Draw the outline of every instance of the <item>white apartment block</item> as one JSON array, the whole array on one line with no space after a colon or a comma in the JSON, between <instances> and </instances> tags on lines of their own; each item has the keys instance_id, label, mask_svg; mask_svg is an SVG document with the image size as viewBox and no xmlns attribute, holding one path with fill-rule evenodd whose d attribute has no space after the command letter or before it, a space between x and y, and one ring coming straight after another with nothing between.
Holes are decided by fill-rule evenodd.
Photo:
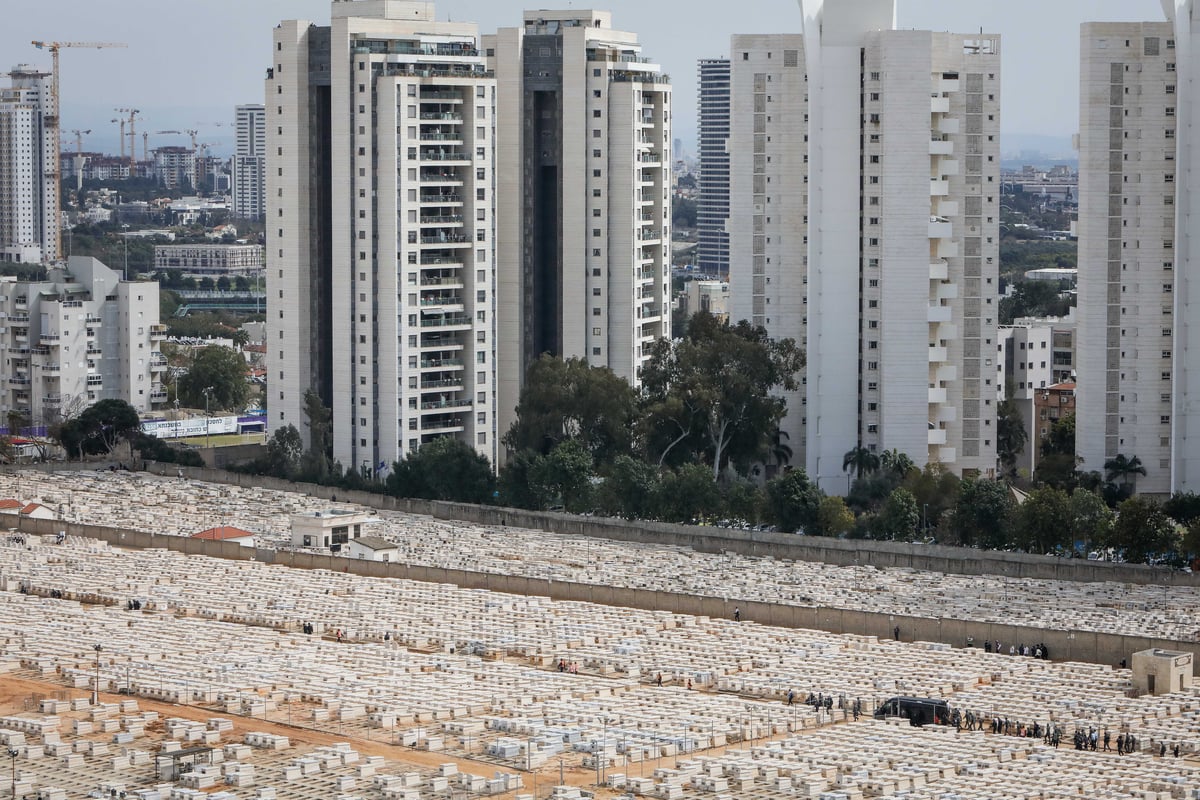
<instances>
[{"instance_id":1,"label":"white apartment block","mask_svg":"<svg viewBox=\"0 0 1200 800\"><path fill-rule=\"evenodd\" d=\"M383 469L437 437L455 435L494 461L496 451L493 265L495 83L479 52L475 25L435 21L433 3L398 0L334 0L330 27L318 27L306 21L286 21L274 30L274 61L267 80L267 243L270 403L272 428L290 424L305 432L304 393L316 389L334 413L334 455L346 469Z\"/></svg>"},{"instance_id":2,"label":"white apartment block","mask_svg":"<svg viewBox=\"0 0 1200 800\"><path fill-rule=\"evenodd\" d=\"M594 366L605 366L635 384L654 340L670 336L671 87L660 67L642 56L636 34L612 29L611 14L602 10L526 11L523 27L503 29L484 41L498 84L497 187L500 198L497 221L497 289L503 300L498 317L499 433L503 434L512 422L527 366L543 354L582 358Z\"/></svg>"},{"instance_id":3,"label":"white apartment block","mask_svg":"<svg viewBox=\"0 0 1200 800\"><path fill-rule=\"evenodd\" d=\"M843 455L854 446L905 452L919 465L935 462L960 475L994 475L996 465L994 364L998 305L1000 48L999 37L895 30L895 0L867 0L853 5L800 0L805 17L809 126L807 467L822 488L832 493L846 490Z\"/></svg>"},{"instance_id":4,"label":"white apartment block","mask_svg":"<svg viewBox=\"0 0 1200 800\"><path fill-rule=\"evenodd\" d=\"M1186 385L1178 380L1187 373L1186 261L1181 261L1187 236L1176 236L1175 211L1187 194L1180 190L1188 170L1177 158L1177 133L1187 132L1177 112L1189 81L1178 72L1175 30L1169 22L1088 23L1081 26L1080 193L1079 218L1077 448L1082 470L1104 472L1104 463L1119 454L1140 459L1148 474L1136 480L1139 493L1168 494L1172 489L1173 399L1179 392L1179 411L1186 416ZM1174 420L1182 433L1184 420Z\"/></svg>"},{"instance_id":5,"label":"white apartment block","mask_svg":"<svg viewBox=\"0 0 1200 800\"><path fill-rule=\"evenodd\" d=\"M166 189L173 190L194 188L197 183L197 160L195 151L183 146L165 146L153 150L153 172L159 183Z\"/></svg>"},{"instance_id":6,"label":"white apartment block","mask_svg":"<svg viewBox=\"0 0 1200 800\"><path fill-rule=\"evenodd\" d=\"M765 35L734 35L731 40L731 104L729 146L729 261L731 290L730 311L731 322L746 320L765 329L774 339L793 338L802 349L806 344L807 313L808 151L808 93L803 36L796 34ZM793 452L793 464L804 465L806 448L804 375L800 391L783 394L789 413L780 425Z\"/></svg>"},{"instance_id":7,"label":"white apartment block","mask_svg":"<svg viewBox=\"0 0 1200 800\"><path fill-rule=\"evenodd\" d=\"M236 145L234 154L231 160L231 215L238 219L260 220L264 217L266 134L266 119L265 106L258 104L238 105L235 110Z\"/></svg>"},{"instance_id":8,"label":"white apartment block","mask_svg":"<svg viewBox=\"0 0 1200 800\"><path fill-rule=\"evenodd\" d=\"M56 217L56 184L58 168L58 142L46 134L46 120L51 114L51 76L27 65L19 65L10 74L11 86L0 88L0 261L38 263L58 260L57 239L60 222Z\"/></svg>"},{"instance_id":9,"label":"white apartment block","mask_svg":"<svg viewBox=\"0 0 1200 800\"><path fill-rule=\"evenodd\" d=\"M156 245L154 249L154 271L176 270L188 275L213 276L252 276L261 275L264 269L264 249L262 245L244 244L183 244L179 245Z\"/></svg>"},{"instance_id":10,"label":"white apartment block","mask_svg":"<svg viewBox=\"0 0 1200 800\"><path fill-rule=\"evenodd\" d=\"M700 59L698 66L698 97L699 119L698 151L700 164L699 195L697 214L698 253L696 262L702 272L712 275L724 276L728 273L730 264L729 233L727 229L730 199L730 153L729 146L731 118L731 61L723 59Z\"/></svg>"},{"instance_id":11,"label":"white apartment block","mask_svg":"<svg viewBox=\"0 0 1200 800\"><path fill-rule=\"evenodd\" d=\"M65 269L51 269L45 282L19 282L13 278L0 278L0 335L8 354L0 369L4 389L0 394L0 414L17 411L37 425L56 421L64 408L87 406L104 399L122 399L143 413L168 399L163 380L168 365L159 348L166 335L166 327L159 324L159 288L156 282L122 282L120 274L93 258L70 257Z\"/></svg>"}]
</instances>

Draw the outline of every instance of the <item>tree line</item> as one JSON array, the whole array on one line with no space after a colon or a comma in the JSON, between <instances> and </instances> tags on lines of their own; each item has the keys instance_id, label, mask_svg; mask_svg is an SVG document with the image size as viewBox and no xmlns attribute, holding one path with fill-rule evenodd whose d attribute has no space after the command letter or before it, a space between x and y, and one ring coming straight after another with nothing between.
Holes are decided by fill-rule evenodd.
<instances>
[{"instance_id":1,"label":"tree line","mask_svg":"<svg viewBox=\"0 0 1200 800\"><path fill-rule=\"evenodd\" d=\"M1075 470L1073 420L1063 421L1044 447L1044 474L1023 491L1007 480L957 477L935 463L919 469L909 455L892 450L879 454L856 444L847 451L843 466L851 482L847 498L826 495L792 459L793 454L780 425L787 408L781 394L795 390L805 357L793 340L771 340L764 330L744 322L731 325L702 312L692 318L682 339L656 341L642 370L640 390L607 368L591 367L583 359L540 358L530 366L511 428L502 437L509 458L499 472L468 444L451 437L437 439L392 465L384 477L344 468L332 460L331 416L314 393L307 397L306 414L313 440L307 451L297 430L289 426L272 435L266 456L249 469L284 477L387 493L394 496L681 523L767 528L810 535L925 542L1068 555L1099 551L1129 560L1179 563L1200 552L1200 498L1182 494L1163 505L1133 495L1127 482L1129 461L1111 470L1108 484ZM1070 448L1070 469L1058 456Z\"/></svg>"}]
</instances>

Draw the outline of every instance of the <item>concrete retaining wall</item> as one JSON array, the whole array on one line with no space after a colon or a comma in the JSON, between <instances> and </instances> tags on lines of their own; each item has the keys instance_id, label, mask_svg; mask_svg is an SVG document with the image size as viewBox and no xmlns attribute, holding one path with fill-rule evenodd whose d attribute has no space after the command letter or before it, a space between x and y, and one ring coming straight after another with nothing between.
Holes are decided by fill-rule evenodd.
<instances>
[{"instance_id":1,"label":"concrete retaining wall","mask_svg":"<svg viewBox=\"0 0 1200 800\"><path fill-rule=\"evenodd\" d=\"M1200 661L1200 643L1079 631L1068 631L950 619L935 619L825 607L807 608L745 600L576 583L394 563L370 562L309 553L248 548L229 542L209 541L114 528L23 518L19 529L30 534L54 534L63 529L70 535L99 539L119 548L161 548L184 553L238 560L253 560L300 569L322 569L370 577L405 579L521 595L719 618L731 618L734 607L740 607L742 620L788 628L806 629L889 638L898 625L903 641L932 641L962 647L971 636L980 647L984 640L999 640L1006 651L1009 644L1046 644L1053 660L1070 660L1115 665L1137 651L1153 647L1194 653L1194 661Z\"/></svg>"}]
</instances>

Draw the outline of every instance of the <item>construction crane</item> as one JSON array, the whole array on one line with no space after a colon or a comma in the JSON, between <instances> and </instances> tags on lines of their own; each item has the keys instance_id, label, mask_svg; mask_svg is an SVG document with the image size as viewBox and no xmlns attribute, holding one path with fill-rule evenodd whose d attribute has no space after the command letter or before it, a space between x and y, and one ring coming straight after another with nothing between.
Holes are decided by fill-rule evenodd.
<instances>
[{"instance_id":1,"label":"construction crane","mask_svg":"<svg viewBox=\"0 0 1200 800\"><path fill-rule=\"evenodd\" d=\"M82 137L85 135L90 135L92 131L90 130L72 130L71 132L76 138L77 154L82 154Z\"/></svg>"},{"instance_id":2,"label":"construction crane","mask_svg":"<svg viewBox=\"0 0 1200 800\"><path fill-rule=\"evenodd\" d=\"M104 49L109 48L126 48L127 44L119 43L89 42L64 42L35 40L31 43L39 50L48 50L52 58L51 112L45 121L48 136L54 141L59 140L60 114L60 74L59 53L62 48ZM59 178L59 166L56 158L51 167L53 171L49 177L53 178L55 187L53 208L56 234L56 257L61 259L62 248L61 215L61 182Z\"/></svg>"},{"instance_id":3,"label":"construction crane","mask_svg":"<svg viewBox=\"0 0 1200 800\"><path fill-rule=\"evenodd\" d=\"M164 130L160 131L156 131L152 133L143 133L144 141L144 149L145 159L149 162L148 151L148 137L152 135L156 136L165 135L182 135L183 132L175 130Z\"/></svg>"},{"instance_id":4,"label":"construction crane","mask_svg":"<svg viewBox=\"0 0 1200 800\"><path fill-rule=\"evenodd\" d=\"M199 131L195 129L190 129L182 132L190 136L191 142L192 151L196 153L197 147L197 136Z\"/></svg>"},{"instance_id":5,"label":"construction crane","mask_svg":"<svg viewBox=\"0 0 1200 800\"><path fill-rule=\"evenodd\" d=\"M137 116L141 113L139 109L123 108L114 109L118 113L128 113L128 133L130 141L129 148L129 157L131 172L131 178L136 157L136 122Z\"/></svg>"}]
</instances>

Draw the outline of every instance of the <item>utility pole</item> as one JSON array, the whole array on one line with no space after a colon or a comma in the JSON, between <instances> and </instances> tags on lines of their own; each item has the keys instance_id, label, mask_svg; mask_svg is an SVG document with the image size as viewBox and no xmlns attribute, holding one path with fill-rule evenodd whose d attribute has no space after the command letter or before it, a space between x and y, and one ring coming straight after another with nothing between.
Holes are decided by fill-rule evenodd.
<instances>
[{"instance_id":1,"label":"utility pole","mask_svg":"<svg viewBox=\"0 0 1200 800\"><path fill-rule=\"evenodd\" d=\"M205 399L205 417L206 421L205 426L205 446L208 450L210 446L209 430L210 426L209 406L210 404L210 397L214 387L211 386L204 388L203 392Z\"/></svg>"},{"instance_id":2,"label":"utility pole","mask_svg":"<svg viewBox=\"0 0 1200 800\"><path fill-rule=\"evenodd\" d=\"M96 654L95 659L95 681L93 690L92 705L98 705L98 701L100 674L100 655L103 648L101 644L95 644L93 648Z\"/></svg>"}]
</instances>

